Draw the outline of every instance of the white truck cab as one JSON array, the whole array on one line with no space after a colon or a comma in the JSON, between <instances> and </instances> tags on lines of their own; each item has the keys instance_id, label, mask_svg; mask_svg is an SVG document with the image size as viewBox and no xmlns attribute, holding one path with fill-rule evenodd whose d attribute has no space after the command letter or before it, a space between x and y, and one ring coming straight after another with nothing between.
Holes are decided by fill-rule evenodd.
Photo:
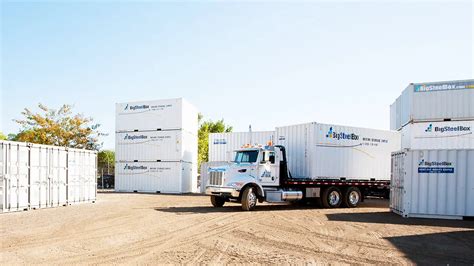
<instances>
[{"instance_id":1,"label":"white truck cab","mask_svg":"<svg viewBox=\"0 0 474 266\"><path fill-rule=\"evenodd\" d=\"M230 165L218 167L211 167L208 169L209 175L209 181L206 187L206 194L211 196L211 202L214 207L222 207L226 201L234 201L241 202L243 210L249 210L253 209L258 201L262 202L265 200L273 202L280 202L290 200L297 200L302 198L302 193L297 191L284 191L280 189L282 178L288 178L285 150L283 146L268 146L263 146L245 147L235 151L235 156L234 161Z\"/></svg>"}]
</instances>

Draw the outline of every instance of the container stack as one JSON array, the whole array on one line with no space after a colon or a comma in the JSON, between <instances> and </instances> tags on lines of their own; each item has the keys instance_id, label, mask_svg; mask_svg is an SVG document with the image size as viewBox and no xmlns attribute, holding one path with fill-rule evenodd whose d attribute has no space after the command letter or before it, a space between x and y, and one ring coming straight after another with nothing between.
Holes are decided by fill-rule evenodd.
<instances>
[{"instance_id":1,"label":"container stack","mask_svg":"<svg viewBox=\"0 0 474 266\"><path fill-rule=\"evenodd\" d=\"M183 99L173 99L116 104L116 145L115 190L121 192L182 193L197 192L197 131L198 125L197 110L189 103Z\"/></svg>"},{"instance_id":2,"label":"container stack","mask_svg":"<svg viewBox=\"0 0 474 266\"><path fill-rule=\"evenodd\" d=\"M390 121L391 129L400 131L402 135L402 150L392 155L392 174L391 209L405 217L422 217L457 218L467 216L474 216L474 159L471 152L474 147L474 80L453 81L410 84L390 107Z\"/></svg>"},{"instance_id":3,"label":"container stack","mask_svg":"<svg viewBox=\"0 0 474 266\"><path fill-rule=\"evenodd\" d=\"M97 152L86 150L21 142L5 141L0 141L0 212L6 212L55 207L86 202L94 202L96 198L96 186Z\"/></svg>"}]
</instances>

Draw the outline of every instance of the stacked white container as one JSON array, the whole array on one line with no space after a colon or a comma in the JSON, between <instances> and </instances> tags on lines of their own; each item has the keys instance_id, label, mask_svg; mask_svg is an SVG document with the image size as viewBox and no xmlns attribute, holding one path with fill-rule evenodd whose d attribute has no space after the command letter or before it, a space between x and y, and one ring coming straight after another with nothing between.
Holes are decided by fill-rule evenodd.
<instances>
[{"instance_id":1,"label":"stacked white container","mask_svg":"<svg viewBox=\"0 0 474 266\"><path fill-rule=\"evenodd\" d=\"M473 208L465 204L474 197L474 185L472 173L474 165L470 149L474 149L474 80L453 81L410 84L390 107L390 121L391 129L400 131L402 135L402 151L392 154L391 209L405 217L422 217L455 218L466 216L474 216ZM451 183L464 185L455 187L454 194L466 196L461 198L457 198L454 204L450 198L433 196L445 190ZM464 162L468 162L464 167L460 167ZM445 154L455 154L452 156L445 156Z\"/></svg>"},{"instance_id":2,"label":"stacked white container","mask_svg":"<svg viewBox=\"0 0 474 266\"><path fill-rule=\"evenodd\" d=\"M121 192L182 193L197 192L197 137L198 121L196 108L182 98L161 100L124 103L116 104L116 151L115 190Z\"/></svg>"}]
</instances>

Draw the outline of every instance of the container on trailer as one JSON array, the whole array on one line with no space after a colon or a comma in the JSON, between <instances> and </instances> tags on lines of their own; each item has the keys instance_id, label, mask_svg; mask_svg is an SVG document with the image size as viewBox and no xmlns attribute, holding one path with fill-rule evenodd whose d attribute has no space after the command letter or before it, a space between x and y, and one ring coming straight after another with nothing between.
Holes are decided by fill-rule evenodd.
<instances>
[{"instance_id":1,"label":"container on trailer","mask_svg":"<svg viewBox=\"0 0 474 266\"><path fill-rule=\"evenodd\" d=\"M129 161L176 161L195 162L197 159L197 135L181 130L171 130L169 131L152 131L132 132L116 133L116 161L120 161L124 162Z\"/></svg>"},{"instance_id":2,"label":"container on trailer","mask_svg":"<svg viewBox=\"0 0 474 266\"><path fill-rule=\"evenodd\" d=\"M425 83L413 83L408 86L390 107L390 126L392 130L398 130L410 122L435 122L461 120L474 120L474 84L474 80L461 80L459 81L452 81Z\"/></svg>"},{"instance_id":3,"label":"container on trailer","mask_svg":"<svg viewBox=\"0 0 474 266\"><path fill-rule=\"evenodd\" d=\"M390 207L392 211L406 217L460 219L474 216L474 150L470 149L428 150L410 150L406 149L392 154L392 168L391 191Z\"/></svg>"},{"instance_id":4,"label":"container on trailer","mask_svg":"<svg viewBox=\"0 0 474 266\"><path fill-rule=\"evenodd\" d=\"M417 149L474 149L474 121L451 121L447 122L427 122L411 123L404 126L400 131L402 135L402 148Z\"/></svg>"},{"instance_id":5,"label":"container on trailer","mask_svg":"<svg viewBox=\"0 0 474 266\"><path fill-rule=\"evenodd\" d=\"M233 159L233 154L235 150L240 148L244 145L248 144L253 145L266 145L270 141L274 141L275 131L254 131L250 132L241 132L219 133L211 133L209 136L209 162L218 161L229 161Z\"/></svg>"},{"instance_id":6,"label":"container on trailer","mask_svg":"<svg viewBox=\"0 0 474 266\"><path fill-rule=\"evenodd\" d=\"M314 123L277 127L276 132L277 137L276 142L286 147L288 165L291 175L295 178L330 179L382 180L390 180L390 163L391 153L400 149L401 139L399 132L352 127L317 123Z\"/></svg>"},{"instance_id":7,"label":"container on trailer","mask_svg":"<svg viewBox=\"0 0 474 266\"><path fill-rule=\"evenodd\" d=\"M183 162L116 162L116 173L115 178L116 182L115 186L115 190L119 192L140 192L163 193L181 193L196 192L197 188L197 170L193 167L195 164Z\"/></svg>"},{"instance_id":8,"label":"container on trailer","mask_svg":"<svg viewBox=\"0 0 474 266\"><path fill-rule=\"evenodd\" d=\"M198 114L196 108L184 99L180 98L176 99L170 99L150 101L142 101L122 103L116 103L116 132L167 130L184 130L197 135L198 121Z\"/></svg>"}]
</instances>

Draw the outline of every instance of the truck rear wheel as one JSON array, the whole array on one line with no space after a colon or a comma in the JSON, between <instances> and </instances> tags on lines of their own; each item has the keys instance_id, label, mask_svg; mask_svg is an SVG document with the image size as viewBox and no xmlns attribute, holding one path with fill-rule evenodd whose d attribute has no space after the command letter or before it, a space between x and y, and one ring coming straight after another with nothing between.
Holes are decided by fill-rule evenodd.
<instances>
[{"instance_id":1,"label":"truck rear wheel","mask_svg":"<svg viewBox=\"0 0 474 266\"><path fill-rule=\"evenodd\" d=\"M225 203L225 199L221 197L217 196L212 196L210 197L211 199L211 204L215 207L222 207Z\"/></svg>"},{"instance_id":2,"label":"truck rear wheel","mask_svg":"<svg viewBox=\"0 0 474 266\"><path fill-rule=\"evenodd\" d=\"M242 194L241 205L242 203L242 210L249 211L254 209L256 205L258 198L257 200L257 196L255 192L255 189L251 187L247 187Z\"/></svg>"},{"instance_id":3,"label":"truck rear wheel","mask_svg":"<svg viewBox=\"0 0 474 266\"><path fill-rule=\"evenodd\" d=\"M344 192L343 202L343 206L346 207L352 208L357 207L361 200L361 194L360 190L356 187L348 187Z\"/></svg>"},{"instance_id":4,"label":"truck rear wheel","mask_svg":"<svg viewBox=\"0 0 474 266\"><path fill-rule=\"evenodd\" d=\"M328 208L337 208L341 205L342 201L342 194L340 189L336 187L329 187L325 189L324 188L322 195L322 199L321 197L323 207Z\"/></svg>"}]
</instances>

